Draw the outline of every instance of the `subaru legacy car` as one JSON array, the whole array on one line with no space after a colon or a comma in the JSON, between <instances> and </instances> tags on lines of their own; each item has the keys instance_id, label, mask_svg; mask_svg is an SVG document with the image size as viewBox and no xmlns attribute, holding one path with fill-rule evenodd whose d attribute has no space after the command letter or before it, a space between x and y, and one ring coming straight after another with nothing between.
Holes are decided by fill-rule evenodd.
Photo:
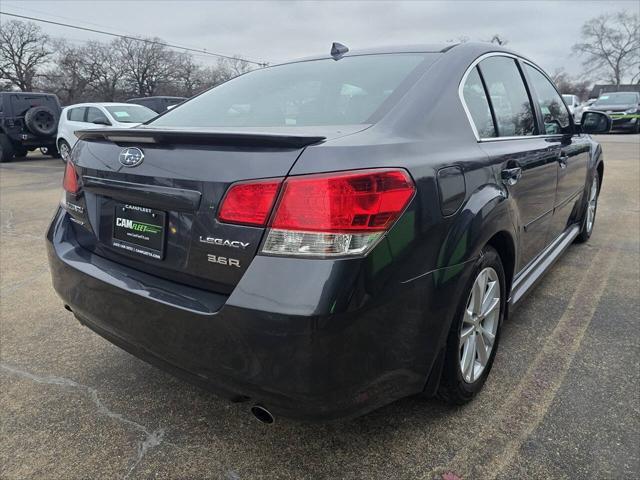
<instances>
[{"instance_id":1,"label":"subaru legacy car","mask_svg":"<svg viewBox=\"0 0 640 480\"><path fill-rule=\"evenodd\" d=\"M588 108L592 110L602 111L608 114L612 119L613 123L612 128L630 131L634 133L640 133L640 92L612 92L603 94Z\"/></svg>"},{"instance_id":2,"label":"subaru legacy car","mask_svg":"<svg viewBox=\"0 0 640 480\"><path fill-rule=\"evenodd\" d=\"M195 97L139 127L127 129L95 129L82 132L65 170L63 199L46 235L53 284L64 304L80 322L130 353L236 401L244 400L260 421L272 422L275 416L317 420L360 415L408 395L435 395L455 405L470 401L483 386L497 351L503 320L560 254L575 241L585 242L593 231L604 166L601 148L587 133L608 131L612 123L606 114L587 111L578 127L548 76L530 60L496 46L470 43L454 46L418 46L352 52L336 44L330 54L249 72Z\"/></svg>"}]
</instances>

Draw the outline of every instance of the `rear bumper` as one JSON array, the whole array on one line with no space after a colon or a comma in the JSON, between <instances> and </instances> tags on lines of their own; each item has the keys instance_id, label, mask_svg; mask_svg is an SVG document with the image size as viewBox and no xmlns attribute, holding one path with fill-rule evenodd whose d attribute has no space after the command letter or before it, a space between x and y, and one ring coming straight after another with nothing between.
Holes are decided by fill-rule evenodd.
<instances>
[{"instance_id":1,"label":"rear bumper","mask_svg":"<svg viewBox=\"0 0 640 480\"><path fill-rule=\"evenodd\" d=\"M264 405L276 414L301 419L328 419L362 414L400 398L422 391L445 339L453 301L445 295L454 295L463 269L458 268L449 275L428 275L406 284L394 283L397 287L377 289L377 299L370 294L376 287L361 273L348 274L348 268L341 273L339 284L335 285L338 270L329 262L315 274L303 266L278 275L278 281L292 285L291 295L280 299L259 294L258 287L271 284L264 274L286 258L257 257L232 294L228 296L197 289L149 275L97 256L77 245L67 212L59 208L47 235L47 247L54 288L80 321L116 345L149 362L228 398L244 396ZM337 291L330 303L324 294ZM435 277L448 279L439 282Z\"/></svg>"}]
</instances>

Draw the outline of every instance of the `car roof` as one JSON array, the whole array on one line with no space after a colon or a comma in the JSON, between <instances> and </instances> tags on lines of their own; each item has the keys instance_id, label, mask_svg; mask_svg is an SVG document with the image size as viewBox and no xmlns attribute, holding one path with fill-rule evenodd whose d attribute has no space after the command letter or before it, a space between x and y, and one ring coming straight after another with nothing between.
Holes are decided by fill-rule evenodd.
<instances>
[{"instance_id":1,"label":"car roof","mask_svg":"<svg viewBox=\"0 0 640 480\"><path fill-rule=\"evenodd\" d=\"M151 96L149 97L143 97L131 98L126 101L128 102L146 100L162 100L166 99L168 100L185 99L189 97L171 96Z\"/></svg>"},{"instance_id":2,"label":"car roof","mask_svg":"<svg viewBox=\"0 0 640 480\"><path fill-rule=\"evenodd\" d=\"M350 50L341 57L367 55L385 54L398 53L443 53L457 45L452 43L443 43L439 44L423 44L382 46L364 49L358 49ZM273 66L312 60L329 59L333 57L328 53L323 55L314 55L297 58L288 61L276 63L271 66Z\"/></svg>"},{"instance_id":3,"label":"car roof","mask_svg":"<svg viewBox=\"0 0 640 480\"><path fill-rule=\"evenodd\" d=\"M362 49L358 49L350 50L340 58L355 56L385 54L416 53L440 54L445 55L454 51L470 58L476 58L487 53L497 52L516 56L525 60L535 65L536 63L520 53L511 50L496 44L480 42L466 42L462 43L413 44L405 45L394 45ZM329 59L333 58L330 54L328 49L327 54L305 57L271 65L269 67L314 60Z\"/></svg>"},{"instance_id":4,"label":"car roof","mask_svg":"<svg viewBox=\"0 0 640 480\"><path fill-rule=\"evenodd\" d=\"M63 108L66 109L80 107L98 106L102 107L115 106L130 107L133 105L129 103L115 102L89 102L87 103L81 103L69 105Z\"/></svg>"}]
</instances>

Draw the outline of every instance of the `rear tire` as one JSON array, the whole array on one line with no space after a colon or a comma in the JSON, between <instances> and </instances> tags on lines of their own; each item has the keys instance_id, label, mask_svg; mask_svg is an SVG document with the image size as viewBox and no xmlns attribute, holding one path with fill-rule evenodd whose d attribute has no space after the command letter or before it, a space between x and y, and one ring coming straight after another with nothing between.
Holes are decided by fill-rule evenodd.
<instances>
[{"instance_id":1,"label":"rear tire","mask_svg":"<svg viewBox=\"0 0 640 480\"><path fill-rule=\"evenodd\" d=\"M506 290L504 269L499 255L495 249L490 246L485 246L474 267L473 272L461 298L447 341L444 366L437 393L438 398L450 404L459 405L469 402L481 389L491 369L498 346L500 329L506 307L506 299L509 294Z\"/></svg>"},{"instance_id":2,"label":"rear tire","mask_svg":"<svg viewBox=\"0 0 640 480\"><path fill-rule=\"evenodd\" d=\"M9 162L13 160L14 156L14 148L11 142L8 137L4 134L0 134L0 162Z\"/></svg>"},{"instance_id":3,"label":"rear tire","mask_svg":"<svg viewBox=\"0 0 640 480\"><path fill-rule=\"evenodd\" d=\"M595 170L587 196L584 216L580 232L574 241L577 243L585 243L591 237L595 223L599 193L599 174Z\"/></svg>"},{"instance_id":4,"label":"rear tire","mask_svg":"<svg viewBox=\"0 0 640 480\"><path fill-rule=\"evenodd\" d=\"M62 161L66 163L69 157L70 157L71 149L70 145L64 139L60 139L58 142L58 148L59 156L62 160Z\"/></svg>"}]
</instances>

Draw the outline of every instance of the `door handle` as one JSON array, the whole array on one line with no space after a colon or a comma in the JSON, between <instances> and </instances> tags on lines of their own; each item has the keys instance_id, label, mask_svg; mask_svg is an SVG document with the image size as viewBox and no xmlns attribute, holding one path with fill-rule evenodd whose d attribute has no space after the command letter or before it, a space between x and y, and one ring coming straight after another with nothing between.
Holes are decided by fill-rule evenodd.
<instances>
[{"instance_id":1,"label":"door handle","mask_svg":"<svg viewBox=\"0 0 640 480\"><path fill-rule=\"evenodd\" d=\"M560 154L558 158L558 161L560 168L564 169L567 167L567 163L569 158L570 157L563 152L560 152Z\"/></svg>"},{"instance_id":2,"label":"door handle","mask_svg":"<svg viewBox=\"0 0 640 480\"><path fill-rule=\"evenodd\" d=\"M522 171L521 167L511 168L505 169L501 171L501 176L502 182L506 185L510 186L514 185L518 182L522 175Z\"/></svg>"}]
</instances>

